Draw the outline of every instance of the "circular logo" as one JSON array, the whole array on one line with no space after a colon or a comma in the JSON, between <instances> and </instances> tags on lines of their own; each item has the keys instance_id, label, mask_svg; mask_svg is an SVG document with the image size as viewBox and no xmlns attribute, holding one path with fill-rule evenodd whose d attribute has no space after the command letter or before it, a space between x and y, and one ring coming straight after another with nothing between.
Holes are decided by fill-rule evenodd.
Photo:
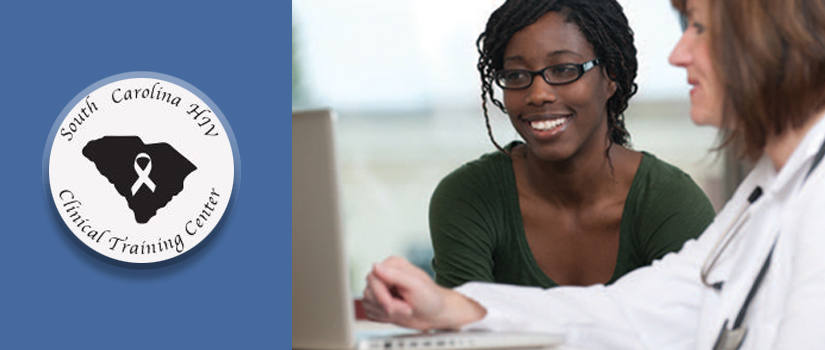
<instances>
[{"instance_id":1,"label":"circular logo","mask_svg":"<svg viewBox=\"0 0 825 350\"><path fill-rule=\"evenodd\" d=\"M83 91L65 107L52 130L47 160L49 189L59 216L76 238L95 251L109 258L128 263L152 263L174 258L194 248L212 232L227 209L234 185L237 152L233 152L234 138L219 109L201 92L189 84L171 76L149 72L136 72L117 75L100 81Z\"/></svg>"}]
</instances>

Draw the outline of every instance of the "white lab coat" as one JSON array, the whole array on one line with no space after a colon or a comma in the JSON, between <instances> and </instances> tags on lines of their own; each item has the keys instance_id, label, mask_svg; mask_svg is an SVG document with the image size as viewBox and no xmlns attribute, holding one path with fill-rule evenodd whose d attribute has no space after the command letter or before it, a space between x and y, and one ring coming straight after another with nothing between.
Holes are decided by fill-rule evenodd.
<instances>
[{"instance_id":1,"label":"white lab coat","mask_svg":"<svg viewBox=\"0 0 825 350\"><path fill-rule=\"evenodd\" d=\"M633 271L610 286L560 287L547 290L473 282L455 289L487 308L486 318L465 327L471 329L565 332L569 346L588 349L711 349L725 320L732 324L775 239L776 245L770 267L759 290L749 308L744 323L749 330L741 349L825 349L825 161L803 182L817 151L825 138L825 118L821 118L800 143L778 174L767 156L760 160L713 222L697 240L688 241L679 253L671 253L650 266ZM701 283L700 270L715 243L743 207L747 206L748 217L709 275L709 282L725 281L722 290L717 291ZM754 204L748 206L746 198L757 185L765 192Z\"/></svg>"}]
</instances>

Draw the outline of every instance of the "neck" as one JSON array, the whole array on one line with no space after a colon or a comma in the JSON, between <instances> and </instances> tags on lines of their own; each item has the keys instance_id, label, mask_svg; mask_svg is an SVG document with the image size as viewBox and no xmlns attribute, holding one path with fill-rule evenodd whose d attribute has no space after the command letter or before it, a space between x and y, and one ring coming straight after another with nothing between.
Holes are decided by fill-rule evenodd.
<instances>
[{"instance_id":1,"label":"neck","mask_svg":"<svg viewBox=\"0 0 825 350\"><path fill-rule=\"evenodd\" d=\"M566 160L550 162L540 159L526 149L526 168L527 182L536 194L549 201L565 207L577 207L590 205L600 198L604 198L606 193L617 183L618 166L622 162L618 159L619 153L625 150L619 145L613 145L610 150L610 154L614 168L612 170L604 152L607 142L595 152L583 152Z\"/></svg>"},{"instance_id":2,"label":"neck","mask_svg":"<svg viewBox=\"0 0 825 350\"><path fill-rule=\"evenodd\" d=\"M766 141L764 152L771 160L777 173L786 164L791 155L805 136L818 121L823 118L822 110L814 116L808 119L801 127L795 128L790 128L778 135L769 136Z\"/></svg>"}]
</instances>

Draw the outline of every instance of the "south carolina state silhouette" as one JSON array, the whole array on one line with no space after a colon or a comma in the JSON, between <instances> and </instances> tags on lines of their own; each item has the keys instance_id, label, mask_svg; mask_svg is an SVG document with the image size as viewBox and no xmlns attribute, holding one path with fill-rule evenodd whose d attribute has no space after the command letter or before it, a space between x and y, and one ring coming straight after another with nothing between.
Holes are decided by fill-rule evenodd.
<instances>
[{"instance_id":1,"label":"south carolina state silhouette","mask_svg":"<svg viewBox=\"0 0 825 350\"><path fill-rule=\"evenodd\" d=\"M119 194L124 197L133 213L137 223L145 224L175 196L183 190L185 178L198 168L167 143L144 144L138 136L106 136L87 143L82 152L85 157L94 163L97 169L114 187Z\"/></svg>"}]
</instances>

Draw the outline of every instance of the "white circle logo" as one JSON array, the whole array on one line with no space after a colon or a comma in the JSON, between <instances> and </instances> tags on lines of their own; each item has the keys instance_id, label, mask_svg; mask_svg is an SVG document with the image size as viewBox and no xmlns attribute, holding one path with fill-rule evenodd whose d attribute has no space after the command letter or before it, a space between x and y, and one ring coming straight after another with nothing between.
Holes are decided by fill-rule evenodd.
<instances>
[{"instance_id":1,"label":"white circle logo","mask_svg":"<svg viewBox=\"0 0 825 350\"><path fill-rule=\"evenodd\" d=\"M170 76L149 72L134 72L113 76L92 85L70 102L58 118L49 138L51 144L47 160L49 189L59 216L76 238L93 250L109 258L128 263L155 263L176 257L194 248L212 232L227 209L235 180L237 152L233 150L234 138L219 109L201 92L187 83Z\"/></svg>"}]
</instances>

